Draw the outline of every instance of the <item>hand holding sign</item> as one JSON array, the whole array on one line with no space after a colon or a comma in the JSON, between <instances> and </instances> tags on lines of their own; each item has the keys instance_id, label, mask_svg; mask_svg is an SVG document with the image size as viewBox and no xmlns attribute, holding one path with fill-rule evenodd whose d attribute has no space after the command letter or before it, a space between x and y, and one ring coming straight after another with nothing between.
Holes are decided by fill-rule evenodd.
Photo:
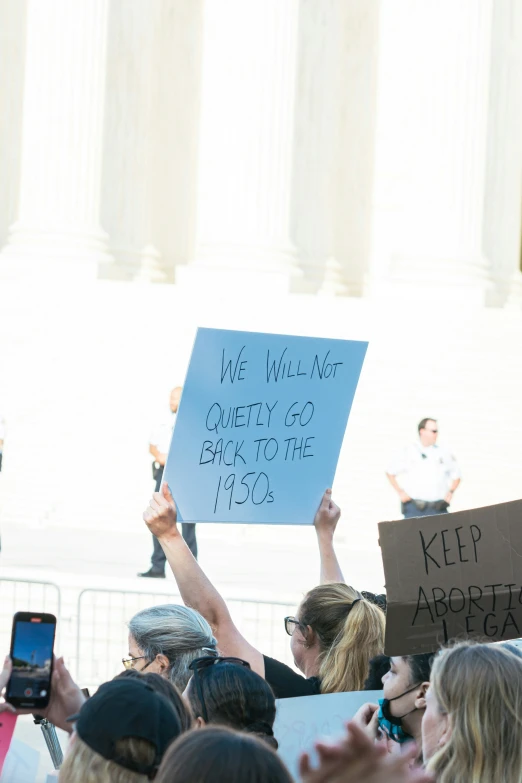
<instances>
[{"instance_id":1,"label":"hand holding sign","mask_svg":"<svg viewBox=\"0 0 522 783\"><path fill-rule=\"evenodd\" d=\"M159 539L180 535L177 526L177 514L176 507L169 488L167 484L163 484L160 492L155 492L148 506L143 515L143 518L151 533Z\"/></svg>"},{"instance_id":2,"label":"hand holding sign","mask_svg":"<svg viewBox=\"0 0 522 783\"><path fill-rule=\"evenodd\" d=\"M324 535L328 537L333 537L336 527L341 515L341 510L332 499L332 489L327 489L324 494L314 519L314 525L318 536Z\"/></svg>"}]
</instances>

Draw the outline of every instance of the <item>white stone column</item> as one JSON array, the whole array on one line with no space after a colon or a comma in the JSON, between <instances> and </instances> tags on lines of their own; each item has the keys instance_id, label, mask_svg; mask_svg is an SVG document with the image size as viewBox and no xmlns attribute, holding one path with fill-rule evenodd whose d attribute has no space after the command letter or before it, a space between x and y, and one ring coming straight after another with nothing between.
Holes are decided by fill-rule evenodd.
<instances>
[{"instance_id":1,"label":"white stone column","mask_svg":"<svg viewBox=\"0 0 522 783\"><path fill-rule=\"evenodd\" d=\"M101 173L108 0L28 0L23 120L21 176L18 218L11 228L8 243L0 257L0 273L15 276L29 272L46 276L55 271L62 275L95 277L98 263L107 259L106 237L99 224L99 206Z\"/></svg>"},{"instance_id":2,"label":"white stone column","mask_svg":"<svg viewBox=\"0 0 522 783\"><path fill-rule=\"evenodd\" d=\"M377 46L379 0L308 0L300 6L298 76L293 183L293 233L304 275L298 283L299 290L337 295L347 294L360 295L368 262L373 172Z\"/></svg>"},{"instance_id":3,"label":"white stone column","mask_svg":"<svg viewBox=\"0 0 522 783\"><path fill-rule=\"evenodd\" d=\"M458 301L483 302L490 283L489 265L484 255L483 233L493 0L383 0L381 10L373 243L369 290L376 295L405 292L408 298L432 296L437 300L454 297Z\"/></svg>"},{"instance_id":4,"label":"white stone column","mask_svg":"<svg viewBox=\"0 0 522 783\"><path fill-rule=\"evenodd\" d=\"M488 134L484 236L486 254L491 261L494 286L490 298L490 303L498 306L506 303L520 306L522 302L522 274L520 270L522 228L522 6L518 0L496 0L494 5L489 126Z\"/></svg>"},{"instance_id":5,"label":"white stone column","mask_svg":"<svg viewBox=\"0 0 522 783\"><path fill-rule=\"evenodd\" d=\"M291 277L296 271L296 258L290 235L290 207L299 1L293 0L206 0L204 11L202 83L198 176L198 207L195 258L188 267L177 267L176 278L178 282L200 281L226 288L232 280L235 286L252 284L257 272L259 285L266 281L272 287L287 288Z\"/></svg>"}]
</instances>

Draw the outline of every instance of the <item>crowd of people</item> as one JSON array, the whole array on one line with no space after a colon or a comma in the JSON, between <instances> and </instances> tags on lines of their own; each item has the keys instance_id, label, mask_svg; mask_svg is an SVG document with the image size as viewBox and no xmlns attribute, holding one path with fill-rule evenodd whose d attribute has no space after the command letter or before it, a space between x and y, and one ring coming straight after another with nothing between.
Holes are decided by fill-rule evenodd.
<instances>
[{"instance_id":1,"label":"crowd of people","mask_svg":"<svg viewBox=\"0 0 522 783\"><path fill-rule=\"evenodd\" d=\"M320 584L306 594L294 615L283 619L297 671L263 654L246 639L234 623L225 601L209 580L178 529L175 504L166 485L156 492L144 514L145 523L159 542L177 582L184 606L172 604L144 609L129 620L129 655L122 660L123 672L87 699L59 657L54 664L50 701L44 717L71 735L68 750L58 776L59 783L214 783L291 783L292 777L279 755L274 729L277 699L353 691L383 689L379 704L368 702L347 722L344 736L334 742L316 742L312 756L304 752L299 761L299 777L305 783L522 783L522 651L514 644L453 643L431 654L389 658L383 653L387 597L355 589L346 583L334 550L334 534L341 512L327 489L314 520L321 562ZM12 667L9 657L0 676L0 691L5 687ZM2 702L0 710L15 710L8 702Z\"/></svg>"}]
</instances>

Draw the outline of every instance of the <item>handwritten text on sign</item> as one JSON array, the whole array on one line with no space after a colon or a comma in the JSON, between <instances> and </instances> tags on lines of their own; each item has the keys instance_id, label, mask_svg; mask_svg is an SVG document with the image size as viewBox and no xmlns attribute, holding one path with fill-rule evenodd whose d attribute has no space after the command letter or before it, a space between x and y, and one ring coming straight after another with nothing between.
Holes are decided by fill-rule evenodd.
<instances>
[{"instance_id":1,"label":"handwritten text on sign","mask_svg":"<svg viewBox=\"0 0 522 783\"><path fill-rule=\"evenodd\" d=\"M488 638L494 641L522 636L522 500L453 514L379 524L379 532L384 564L388 596L386 651L393 656L433 651L442 643L455 638Z\"/></svg>"},{"instance_id":2,"label":"handwritten text on sign","mask_svg":"<svg viewBox=\"0 0 522 783\"><path fill-rule=\"evenodd\" d=\"M365 354L367 343L206 329L199 329L195 342L165 473L184 521L217 521L297 524L311 523L324 489L332 483L347 421Z\"/></svg>"}]
</instances>

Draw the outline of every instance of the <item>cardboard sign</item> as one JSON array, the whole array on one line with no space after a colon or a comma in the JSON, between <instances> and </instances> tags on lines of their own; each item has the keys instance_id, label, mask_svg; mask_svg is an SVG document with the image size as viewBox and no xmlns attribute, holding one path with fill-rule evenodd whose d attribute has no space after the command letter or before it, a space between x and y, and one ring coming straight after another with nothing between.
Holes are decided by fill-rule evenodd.
<instances>
[{"instance_id":1,"label":"cardboard sign","mask_svg":"<svg viewBox=\"0 0 522 783\"><path fill-rule=\"evenodd\" d=\"M514 639L522 636L522 500L449 514L379 523L379 535L384 567L388 602L385 652L393 656L432 652L449 640L471 638L494 641Z\"/></svg>"},{"instance_id":2,"label":"cardboard sign","mask_svg":"<svg viewBox=\"0 0 522 783\"><path fill-rule=\"evenodd\" d=\"M164 473L178 508L179 518L185 521L290 524L311 524L325 489L332 485L343 437L367 347L365 342L298 337L211 329L198 329Z\"/></svg>"},{"instance_id":3,"label":"cardboard sign","mask_svg":"<svg viewBox=\"0 0 522 783\"><path fill-rule=\"evenodd\" d=\"M383 695L382 691L361 691L355 692L328 694L276 700L276 717L274 725L274 734L279 744L278 752L287 766L294 779L298 780L298 761L302 752L311 752L315 742L326 737L337 738L345 735L345 723L351 719L362 705L369 702L376 703Z\"/></svg>"}]
</instances>

